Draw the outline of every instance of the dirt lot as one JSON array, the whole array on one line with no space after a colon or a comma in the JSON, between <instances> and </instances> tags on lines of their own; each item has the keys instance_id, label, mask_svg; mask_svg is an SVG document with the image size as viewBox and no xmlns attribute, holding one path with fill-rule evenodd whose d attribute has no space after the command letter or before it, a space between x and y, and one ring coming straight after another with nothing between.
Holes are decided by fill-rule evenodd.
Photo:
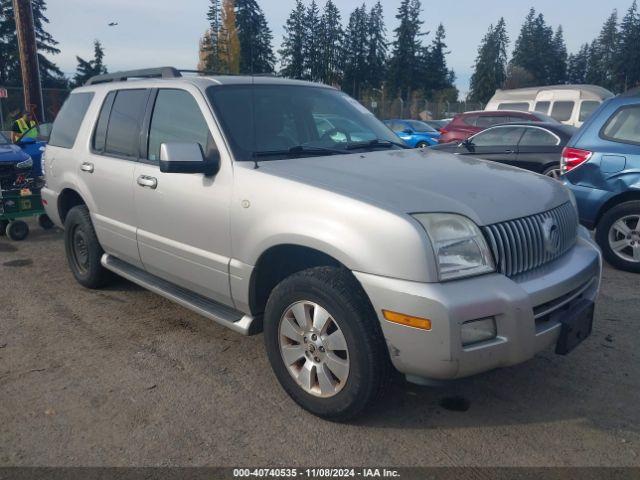
<instances>
[{"instance_id":1,"label":"dirt lot","mask_svg":"<svg viewBox=\"0 0 640 480\"><path fill-rule=\"evenodd\" d=\"M523 365L489 373L439 388L425 388L398 382L393 393L366 417L350 425L331 424L301 411L279 387L267 363L261 336L242 337L123 280L103 291L87 291L76 284L66 266L61 232L42 232L33 226L31 236L21 244L0 239L0 465L225 465L229 466L304 465L389 465L640 466L640 277L606 268L593 337L566 358L549 351ZM467 401L467 411L455 411Z\"/></svg>"}]
</instances>

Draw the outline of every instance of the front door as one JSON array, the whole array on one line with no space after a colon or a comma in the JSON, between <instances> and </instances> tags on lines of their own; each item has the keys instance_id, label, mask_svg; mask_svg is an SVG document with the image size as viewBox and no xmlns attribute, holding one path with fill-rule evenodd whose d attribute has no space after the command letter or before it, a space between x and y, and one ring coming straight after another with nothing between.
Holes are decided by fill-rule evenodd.
<instances>
[{"instance_id":1,"label":"front door","mask_svg":"<svg viewBox=\"0 0 640 480\"><path fill-rule=\"evenodd\" d=\"M208 177L201 174L161 173L158 165L161 144L171 142L199 143L206 157L217 148L212 132L216 131L204 99L198 90L159 89L156 96L149 124L146 160L139 163L134 174L134 189L135 209L138 220L137 240L141 258L146 270L173 283L217 301L228 302L230 298L228 271L231 252L230 243L229 209L232 181L232 169L230 159L221 151L221 168L215 176Z\"/></svg>"},{"instance_id":2,"label":"front door","mask_svg":"<svg viewBox=\"0 0 640 480\"><path fill-rule=\"evenodd\" d=\"M461 145L459 148L462 154L471 155L480 158L508 164L515 165L517 158L517 148L518 142L523 132L523 127L509 126L496 126L483 131L477 134Z\"/></svg>"}]
</instances>

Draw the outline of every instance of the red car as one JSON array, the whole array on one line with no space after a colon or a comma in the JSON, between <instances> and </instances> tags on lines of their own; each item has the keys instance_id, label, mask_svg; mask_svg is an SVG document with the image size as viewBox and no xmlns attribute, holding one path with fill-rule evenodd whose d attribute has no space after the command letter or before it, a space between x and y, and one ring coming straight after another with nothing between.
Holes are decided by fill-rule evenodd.
<instances>
[{"instance_id":1,"label":"red car","mask_svg":"<svg viewBox=\"0 0 640 480\"><path fill-rule=\"evenodd\" d=\"M493 125L514 122L543 122L560 123L546 115L536 112L515 111L505 110L497 111L474 111L462 113L453 117L452 121L440 130L441 134L438 143L460 142L481 131Z\"/></svg>"}]
</instances>

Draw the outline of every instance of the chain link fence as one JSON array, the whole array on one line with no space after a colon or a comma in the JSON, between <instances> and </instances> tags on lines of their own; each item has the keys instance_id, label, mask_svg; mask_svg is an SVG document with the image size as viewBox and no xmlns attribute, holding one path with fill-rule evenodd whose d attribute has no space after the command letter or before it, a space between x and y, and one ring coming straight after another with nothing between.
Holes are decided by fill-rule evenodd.
<instances>
[{"instance_id":1,"label":"chain link fence","mask_svg":"<svg viewBox=\"0 0 640 480\"><path fill-rule=\"evenodd\" d=\"M368 109L381 120L396 119L435 120L446 119L450 118L459 113L484 109L484 105L480 103L468 102L465 101L453 102L444 101L440 102L433 102L422 99L416 99L404 100L400 98L390 99L384 99L373 97L365 97L359 99L360 103Z\"/></svg>"},{"instance_id":2,"label":"chain link fence","mask_svg":"<svg viewBox=\"0 0 640 480\"><path fill-rule=\"evenodd\" d=\"M0 99L0 130L6 131L10 130L14 120L19 116L24 107L24 102L23 89L20 87L5 87L8 94L7 98ZM64 89L51 89L45 88L43 91L43 98L45 122L52 122L60 109L64 101L69 94L70 90Z\"/></svg>"}]
</instances>

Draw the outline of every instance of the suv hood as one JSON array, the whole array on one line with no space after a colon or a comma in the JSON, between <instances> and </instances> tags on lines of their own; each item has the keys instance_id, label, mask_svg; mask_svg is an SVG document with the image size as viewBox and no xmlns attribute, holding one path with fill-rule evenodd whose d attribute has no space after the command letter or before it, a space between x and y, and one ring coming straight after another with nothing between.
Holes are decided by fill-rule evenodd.
<instances>
[{"instance_id":1,"label":"suv hood","mask_svg":"<svg viewBox=\"0 0 640 480\"><path fill-rule=\"evenodd\" d=\"M4 164L11 163L17 163L28 159L28 155L21 150L18 146L10 144L2 144L0 147L0 163Z\"/></svg>"},{"instance_id":2,"label":"suv hood","mask_svg":"<svg viewBox=\"0 0 640 480\"><path fill-rule=\"evenodd\" d=\"M569 194L561 183L553 179L517 168L493 162L424 149L380 151L357 154L269 161L261 162L258 171L297 181L369 203L399 213L444 212L465 215L480 225L486 225L543 212L558 206L570 200Z\"/></svg>"}]
</instances>

